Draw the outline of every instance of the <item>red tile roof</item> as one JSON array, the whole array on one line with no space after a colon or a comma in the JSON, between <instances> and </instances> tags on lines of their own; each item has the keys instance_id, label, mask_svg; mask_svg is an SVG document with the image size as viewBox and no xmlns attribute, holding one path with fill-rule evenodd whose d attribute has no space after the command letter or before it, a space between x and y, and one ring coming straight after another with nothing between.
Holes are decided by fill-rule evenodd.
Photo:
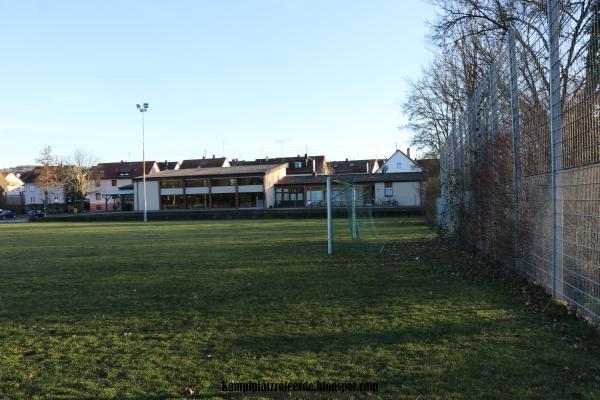
<instances>
[{"instance_id":1,"label":"red tile roof","mask_svg":"<svg viewBox=\"0 0 600 400\"><path fill-rule=\"evenodd\" d=\"M101 179L131 179L137 176L143 175L143 164L141 161L131 162L123 162L105 163L99 163L96 167ZM146 161L145 166L146 174L150 173L156 161Z\"/></svg>"},{"instance_id":2,"label":"red tile roof","mask_svg":"<svg viewBox=\"0 0 600 400\"><path fill-rule=\"evenodd\" d=\"M204 168L222 167L226 161L226 157L222 157L218 158L209 158L195 159L183 160L180 165L180 169Z\"/></svg>"},{"instance_id":3,"label":"red tile roof","mask_svg":"<svg viewBox=\"0 0 600 400\"><path fill-rule=\"evenodd\" d=\"M324 174L328 172L328 168L324 155L314 156L308 156L306 155L302 156L257 159L253 161L234 160L231 165L252 165L275 164L280 164L284 163L288 164L288 168L286 170L286 175L296 175L300 174L307 175L314 173L319 174ZM298 168L293 167L291 163L295 162L300 162L301 166Z\"/></svg>"}]
</instances>

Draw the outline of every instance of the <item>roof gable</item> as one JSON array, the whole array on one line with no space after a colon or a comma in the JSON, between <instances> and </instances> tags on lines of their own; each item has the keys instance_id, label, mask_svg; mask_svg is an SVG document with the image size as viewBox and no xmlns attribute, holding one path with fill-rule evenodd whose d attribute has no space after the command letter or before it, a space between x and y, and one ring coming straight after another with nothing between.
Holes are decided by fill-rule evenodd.
<instances>
[{"instance_id":1,"label":"roof gable","mask_svg":"<svg viewBox=\"0 0 600 400\"><path fill-rule=\"evenodd\" d=\"M208 168L221 167L229 167L229 162L227 158L223 157L216 158L212 158L192 159L182 161L178 169Z\"/></svg>"},{"instance_id":2,"label":"roof gable","mask_svg":"<svg viewBox=\"0 0 600 400\"><path fill-rule=\"evenodd\" d=\"M400 150L396 150L394 154L384 162L381 166L377 171L377 173L389 173L412 172L422 172L422 168L405 154Z\"/></svg>"},{"instance_id":3,"label":"roof gable","mask_svg":"<svg viewBox=\"0 0 600 400\"><path fill-rule=\"evenodd\" d=\"M356 160L350 160L346 159L345 161L331 161L327 164L333 169L333 174L344 174L367 173L373 173L380 167L376 159Z\"/></svg>"}]
</instances>

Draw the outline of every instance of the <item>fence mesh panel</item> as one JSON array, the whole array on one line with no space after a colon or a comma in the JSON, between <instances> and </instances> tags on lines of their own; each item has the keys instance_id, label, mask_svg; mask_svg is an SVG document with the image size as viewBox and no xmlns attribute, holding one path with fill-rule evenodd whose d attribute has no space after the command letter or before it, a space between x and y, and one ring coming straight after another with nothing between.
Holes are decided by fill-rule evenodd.
<instances>
[{"instance_id":1,"label":"fence mesh panel","mask_svg":"<svg viewBox=\"0 0 600 400\"><path fill-rule=\"evenodd\" d=\"M461 116L457 120L441 150L443 211L442 223L465 239L544 287L557 298L574 304L582 315L600 323L600 1L575 2L550 0L546 3L547 15L527 24L515 24L501 36L495 58L481 77Z\"/></svg>"}]
</instances>

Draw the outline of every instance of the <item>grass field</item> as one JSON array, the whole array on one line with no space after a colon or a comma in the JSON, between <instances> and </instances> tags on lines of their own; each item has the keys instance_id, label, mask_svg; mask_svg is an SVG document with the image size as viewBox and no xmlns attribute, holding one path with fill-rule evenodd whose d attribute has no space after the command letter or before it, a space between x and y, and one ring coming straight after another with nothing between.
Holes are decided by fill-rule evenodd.
<instances>
[{"instance_id":1,"label":"grass field","mask_svg":"<svg viewBox=\"0 0 600 400\"><path fill-rule=\"evenodd\" d=\"M414 399L600 399L600 338L557 307L546 313L534 312L508 283L471 277L469 271L478 268L479 261L457 249L440 244L417 218L377 219L379 231L391 240L382 252L345 250L325 256L325 224L319 220L297 220L129 223L52 223L0 225L0 399L239 398L243 396L221 391L222 381L351 381L379 383L378 392L352 394L357 398ZM316 394L295 393L292 398L316 398Z\"/></svg>"}]
</instances>

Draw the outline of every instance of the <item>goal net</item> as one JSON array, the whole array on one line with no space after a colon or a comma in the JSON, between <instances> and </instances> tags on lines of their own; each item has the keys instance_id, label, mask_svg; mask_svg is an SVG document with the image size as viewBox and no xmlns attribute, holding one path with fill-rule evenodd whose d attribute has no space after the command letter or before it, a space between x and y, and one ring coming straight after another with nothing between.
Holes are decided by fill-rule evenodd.
<instances>
[{"instance_id":1,"label":"goal net","mask_svg":"<svg viewBox=\"0 0 600 400\"><path fill-rule=\"evenodd\" d=\"M336 179L329 177L327 181L327 191L326 195L328 238L328 254L332 254L334 250L345 250L355 248L365 249L366 248L381 249L383 244L374 222L373 217L374 189L373 185L365 184L357 184L349 180Z\"/></svg>"}]
</instances>

